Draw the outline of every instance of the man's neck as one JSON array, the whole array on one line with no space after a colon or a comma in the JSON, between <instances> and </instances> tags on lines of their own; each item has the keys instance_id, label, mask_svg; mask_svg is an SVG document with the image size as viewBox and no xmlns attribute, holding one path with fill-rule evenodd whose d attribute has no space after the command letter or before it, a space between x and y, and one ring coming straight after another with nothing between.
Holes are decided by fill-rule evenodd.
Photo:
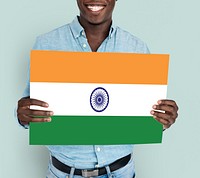
<instances>
[{"instance_id":1,"label":"man's neck","mask_svg":"<svg viewBox=\"0 0 200 178\"><path fill-rule=\"evenodd\" d=\"M110 21L100 24L94 24L88 23L83 20L80 18L79 17L79 21L83 28L84 28L88 42L92 50L93 51L97 51L97 50L101 44L106 38L109 34L110 29L112 21Z\"/></svg>"}]
</instances>

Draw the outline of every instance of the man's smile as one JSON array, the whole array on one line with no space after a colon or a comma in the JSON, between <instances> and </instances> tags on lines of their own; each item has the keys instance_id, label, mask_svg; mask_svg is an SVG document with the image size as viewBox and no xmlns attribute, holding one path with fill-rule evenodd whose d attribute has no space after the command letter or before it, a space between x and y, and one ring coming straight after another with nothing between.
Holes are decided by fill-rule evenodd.
<instances>
[{"instance_id":1,"label":"man's smile","mask_svg":"<svg viewBox=\"0 0 200 178\"><path fill-rule=\"evenodd\" d=\"M107 5L107 3L105 2L101 2L97 1L99 2L88 2L84 3L84 4L89 11L94 12L99 12L103 10L103 8L104 10Z\"/></svg>"},{"instance_id":2,"label":"man's smile","mask_svg":"<svg viewBox=\"0 0 200 178\"><path fill-rule=\"evenodd\" d=\"M97 24L108 23L108 25L110 25L112 20L112 14L115 4L116 0L77 0L78 5L80 12L80 21L83 26L87 24Z\"/></svg>"},{"instance_id":3,"label":"man's smile","mask_svg":"<svg viewBox=\"0 0 200 178\"><path fill-rule=\"evenodd\" d=\"M103 5L86 5L86 7L90 10L94 12L97 12L102 10L106 7Z\"/></svg>"}]
</instances>

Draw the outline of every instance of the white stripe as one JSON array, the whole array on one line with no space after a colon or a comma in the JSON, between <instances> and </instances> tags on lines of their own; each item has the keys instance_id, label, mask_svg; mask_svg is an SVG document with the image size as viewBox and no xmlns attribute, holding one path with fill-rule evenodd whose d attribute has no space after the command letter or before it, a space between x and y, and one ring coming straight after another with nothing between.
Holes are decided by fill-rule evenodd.
<instances>
[{"instance_id":1,"label":"white stripe","mask_svg":"<svg viewBox=\"0 0 200 178\"><path fill-rule=\"evenodd\" d=\"M156 104L158 100L166 98L167 90L167 85L146 85L124 84L96 84L62 83L52 83L30 82L31 94L31 98L42 100L50 104L48 110L52 110L55 115L90 115L119 116L150 116L150 112L152 108L152 105ZM109 95L109 104L107 108L102 112L98 113L93 110L90 104L90 96L93 90L98 87L102 87L106 89ZM34 107L34 109L38 109L40 107Z\"/></svg>"}]
</instances>

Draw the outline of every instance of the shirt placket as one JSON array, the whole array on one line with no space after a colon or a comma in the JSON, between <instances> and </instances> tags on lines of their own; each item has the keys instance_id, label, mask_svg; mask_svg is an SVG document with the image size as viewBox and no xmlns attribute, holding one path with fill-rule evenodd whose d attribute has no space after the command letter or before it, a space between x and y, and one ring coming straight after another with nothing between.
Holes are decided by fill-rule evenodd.
<instances>
[{"instance_id":1,"label":"shirt placket","mask_svg":"<svg viewBox=\"0 0 200 178\"><path fill-rule=\"evenodd\" d=\"M83 30L80 34L80 36L78 38L78 42L82 50L82 51L87 52L91 52L92 51L87 40L86 36L84 31Z\"/></svg>"},{"instance_id":2,"label":"shirt placket","mask_svg":"<svg viewBox=\"0 0 200 178\"><path fill-rule=\"evenodd\" d=\"M106 160L104 159L106 159L104 155L104 153L103 146L99 145L94 145L94 149L97 159L97 165L96 163L95 168L97 168L102 167Z\"/></svg>"}]
</instances>

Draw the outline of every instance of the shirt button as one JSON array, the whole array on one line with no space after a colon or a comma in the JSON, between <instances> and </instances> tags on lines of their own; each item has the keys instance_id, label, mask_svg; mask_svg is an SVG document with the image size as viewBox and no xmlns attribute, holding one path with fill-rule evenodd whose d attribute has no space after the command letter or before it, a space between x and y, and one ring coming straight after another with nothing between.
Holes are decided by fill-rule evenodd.
<instances>
[{"instance_id":1,"label":"shirt button","mask_svg":"<svg viewBox=\"0 0 200 178\"><path fill-rule=\"evenodd\" d=\"M82 36L85 36L85 34L83 30L82 32Z\"/></svg>"},{"instance_id":2,"label":"shirt button","mask_svg":"<svg viewBox=\"0 0 200 178\"><path fill-rule=\"evenodd\" d=\"M87 45L85 44L83 44L83 46L85 49Z\"/></svg>"},{"instance_id":3,"label":"shirt button","mask_svg":"<svg viewBox=\"0 0 200 178\"><path fill-rule=\"evenodd\" d=\"M96 166L95 164L95 168L99 168L99 167L98 163Z\"/></svg>"},{"instance_id":4,"label":"shirt button","mask_svg":"<svg viewBox=\"0 0 200 178\"><path fill-rule=\"evenodd\" d=\"M97 148L97 152L100 152L101 150L98 146Z\"/></svg>"}]
</instances>

